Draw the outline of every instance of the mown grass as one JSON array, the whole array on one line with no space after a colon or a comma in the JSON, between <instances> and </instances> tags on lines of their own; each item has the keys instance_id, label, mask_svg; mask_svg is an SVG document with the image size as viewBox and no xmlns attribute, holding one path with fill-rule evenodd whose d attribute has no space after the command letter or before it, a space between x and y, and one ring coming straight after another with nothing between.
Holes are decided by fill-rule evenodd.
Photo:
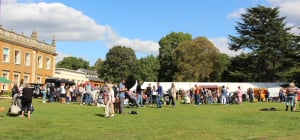
<instances>
[{"instance_id":1,"label":"mown grass","mask_svg":"<svg viewBox=\"0 0 300 140\"><path fill-rule=\"evenodd\" d=\"M43 104L40 99L34 99L34 104L35 110L31 119L6 116L6 112L0 114L0 140L17 140L21 139L26 140L64 140L68 139L75 140L92 140L96 139L109 140L158 140L162 139L175 140L202 140L266 140L271 139L271 140L300 139L300 123L297 122L300 120L300 112L296 112L284 111L284 103L245 103L241 105L230 105L222 106L218 104L194 106L193 104L177 104L176 109L169 106L165 106L160 109L149 106L142 108L126 108L126 111L133 110L137 111L139 115L133 115L129 114L123 115L116 114L114 118L104 118L104 108L92 106L81 106L77 103L68 104L52 103ZM0 99L0 106L9 107L11 100L7 99ZM270 108L275 107L278 111L260 111L261 108Z\"/></svg>"}]
</instances>

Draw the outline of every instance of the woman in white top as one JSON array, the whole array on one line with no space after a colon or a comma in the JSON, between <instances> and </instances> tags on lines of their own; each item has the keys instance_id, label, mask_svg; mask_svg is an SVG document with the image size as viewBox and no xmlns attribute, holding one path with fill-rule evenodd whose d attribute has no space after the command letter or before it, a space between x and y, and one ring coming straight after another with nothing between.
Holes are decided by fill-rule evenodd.
<instances>
[{"instance_id":1,"label":"woman in white top","mask_svg":"<svg viewBox=\"0 0 300 140\"><path fill-rule=\"evenodd\" d=\"M66 102L66 94L65 83L61 83L60 86L61 100L64 105Z\"/></svg>"},{"instance_id":2,"label":"woman in white top","mask_svg":"<svg viewBox=\"0 0 300 140\"><path fill-rule=\"evenodd\" d=\"M110 84L107 85L108 89L107 98L105 108L105 117L112 117L114 116L114 112L113 108L114 110L113 104L115 100L114 94L114 90L112 89L112 85Z\"/></svg>"}]
</instances>

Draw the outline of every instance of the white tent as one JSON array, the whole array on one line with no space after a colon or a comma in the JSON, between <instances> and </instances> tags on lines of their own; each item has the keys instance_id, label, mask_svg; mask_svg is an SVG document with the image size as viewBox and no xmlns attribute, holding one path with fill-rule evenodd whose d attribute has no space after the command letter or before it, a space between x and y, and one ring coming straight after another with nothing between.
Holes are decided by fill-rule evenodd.
<instances>
[{"instance_id":1,"label":"white tent","mask_svg":"<svg viewBox=\"0 0 300 140\"><path fill-rule=\"evenodd\" d=\"M177 90L179 89L188 90L194 87L195 84L200 85L207 85L207 86L211 85L211 86L215 85L220 86L218 87L224 86L229 88L229 92L233 92L236 91L238 86L240 86L243 93L246 93L247 89L251 87L252 88L266 88L268 89L270 93L270 97L278 96L279 88L280 90L282 84L286 84L287 83L271 82L228 82L174 82L175 86ZM171 88L171 86L172 82L160 82L160 84L163 88L164 91L166 91ZM152 86L158 87L157 86L157 82L144 82L142 86L141 85L142 89L146 89L146 88L150 83L152 88ZM135 85L131 88L131 90L135 90L136 89L137 81Z\"/></svg>"}]
</instances>

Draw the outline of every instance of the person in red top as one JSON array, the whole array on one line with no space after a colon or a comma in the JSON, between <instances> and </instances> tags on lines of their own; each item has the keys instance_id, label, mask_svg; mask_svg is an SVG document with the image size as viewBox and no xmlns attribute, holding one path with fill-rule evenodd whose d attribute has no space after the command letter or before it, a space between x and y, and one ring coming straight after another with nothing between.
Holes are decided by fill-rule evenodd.
<instances>
[{"instance_id":1,"label":"person in red top","mask_svg":"<svg viewBox=\"0 0 300 140\"><path fill-rule=\"evenodd\" d=\"M199 105L200 103L200 88L202 87L198 86L197 85L196 83L195 88L195 96L194 94L195 98L195 105Z\"/></svg>"},{"instance_id":2,"label":"person in red top","mask_svg":"<svg viewBox=\"0 0 300 140\"><path fill-rule=\"evenodd\" d=\"M24 117L25 109L27 110L27 117L30 118L31 112L32 99L33 91L34 90L31 86L30 88L30 84L26 83L25 82L25 86L22 90L22 94L21 101L22 106L21 110L22 112L21 117Z\"/></svg>"}]
</instances>

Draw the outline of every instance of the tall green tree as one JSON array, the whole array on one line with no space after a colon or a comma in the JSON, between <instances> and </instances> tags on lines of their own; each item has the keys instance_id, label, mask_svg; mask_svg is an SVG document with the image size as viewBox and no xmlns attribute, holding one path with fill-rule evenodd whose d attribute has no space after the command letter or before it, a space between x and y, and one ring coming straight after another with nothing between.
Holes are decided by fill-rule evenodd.
<instances>
[{"instance_id":1,"label":"tall green tree","mask_svg":"<svg viewBox=\"0 0 300 140\"><path fill-rule=\"evenodd\" d=\"M99 58L98 58L94 65L94 67L93 65L90 69L98 71L96 70L99 70L103 65L103 60Z\"/></svg>"},{"instance_id":2,"label":"tall green tree","mask_svg":"<svg viewBox=\"0 0 300 140\"><path fill-rule=\"evenodd\" d=\"M219 51L218 50L207 38L203 37L199 37L191 41L185 41L179 44L177 48L174 51L176 55L176 62L178 71L176 72L175 77L176 81L187 81L185 82L191 81L195 82L204 81L210 81L210 76L214 70L213 69L217 59L218 59L219 55Z\"/></svg>"},{"instance_id":3,"label":"tall green tree","mask_svg":"<svg viewBox=\"0 0 300 140\"><path fill-rule=\"evenodd\" d=\"M286 26L285 21L284 23L285 18L279 16L279 7L271 8L263 6L256 6L258 7L249 8L246 13L241 15L241 22L238 22L235 28L239 36L229 36L230 41L229 45L231 50L238 50L242 49L246 50L250 50L250 56L253 61L253 67L248 68L252 68L248 74L256 81L263 82L274 82L282 79L281 74L283 71L284 63L287 62L286 56L288 56L294 49L292 46L294 38L294 35L289 32L291 28ZM242 71L239 72L243 73Z\"/></svg>"},{"instance_id":4,"label":"tall green tree","mask_svg":"<svg viewBox=\"0 0 300 140\"><path fill-rule=\"evenodd\" d=\"M103 78L105 81L109 81L114 83L118 83L123 79L127 80L130 77L135 77L135 74L137 70L136 67L137 63L137 59L134 51L130 48L123 46L116 46L112 48L111 48L107 54L106 55L106 60L103 61L103 64L101 68L97 71L99 75L99 77ZM129 80L128 83L135 83L135 81ZM135 78L130 78L133 79Z\"/></svg>"},{"instance_id":5,"label":"tall green tree","mask_svg":"<svg viewBox=\"0 0 300 140\"><path fill-rule=\"evenodd\" d=\"M216 62L213 67L213 72L212 72L210 77L210 81L218 82L222 82L223 81L222 77L224 72L228 70L229 65L230 66L231 61L230 57L227 54L219 53Z\"/></svg>"},{"instance_id":6,"label":"tall green tree","mask_svg":"<svg viewBox=\"0 0 300 140\"><path fill-rule=\"evenodd\" d=\"M64 59L63 60L58 62L56 65L57 68L64 68L74 70L78 70L80 68L89 69L89 62L85 60L81 59L83 58L74 57L70 56L71 57L64 57Z\"/></svg>"},{"instance_id":7,"label":"tall green tree","mask_svg":"<svg viewBox=\"0 0 300 140\"><path fill-rule=\"evenodd\" d=\"M187 33L177 32L173 32L160 39L159 44L160 45L159 52L159 56L158 56L161 67L159 71L159 81L165 81L165 82L174 80L175 73L177 72L177 65L175 61L174 50L178 45L179 43L184 41L188 41L192 40L192 35Z\"/></svg>"},{"instance_id":8,"label":"tall green tree","mask_svg":"<svg viewBox=\"0 0 300 140\"><path fill-rule=\"evenodd\" d=\"M138 75L140 80L149 81L158 81L158 77L159 73L158 72L160 68L160 64L158 58L152 55L149 55L149 56L142 58L139 59L137 65L137 75Z\"/></svg>"},{"instance_id":9,"label":"tall green tree","mask_svg":"<svg viewBox=\"0 0 300 140\"><path fill-rule=\"evenodd\" d=\"M254 67L253 63L255 63L252 59L248 53L243 53L241 54L231 58L230 66L228 66L228 69L223 73L222 78L223 81L232 82L244 82L246 81L251 82L255 82L255 78L254 78L252 73L256 73L251 71L256 69Z\"/></svg>"}]
</instances>

